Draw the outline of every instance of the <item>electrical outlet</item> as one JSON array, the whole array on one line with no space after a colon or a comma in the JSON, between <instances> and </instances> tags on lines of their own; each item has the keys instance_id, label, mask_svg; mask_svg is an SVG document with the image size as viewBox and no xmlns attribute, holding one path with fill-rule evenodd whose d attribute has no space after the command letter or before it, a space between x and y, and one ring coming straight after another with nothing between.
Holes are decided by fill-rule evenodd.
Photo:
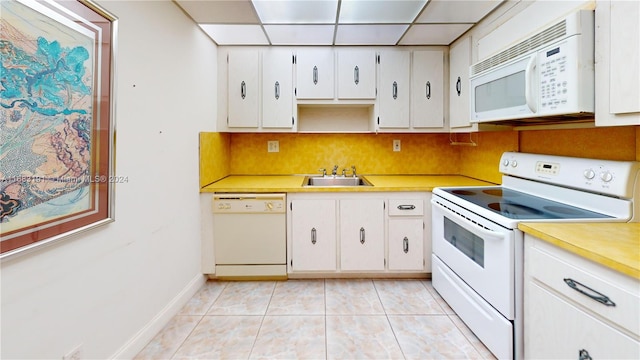
<instances>
[{"instance_id":1,"label":"electrical outlet","mask_svg":"<svg viewBox=\"0 0 640 360\"><path fill-rule=\"evenodd\" d=\"M393 151L397 152L401 151L401 140L393 140Z\"/></svg>"},{"instance_id":2,"label":"electrical outlet","mask_svg":"<svg viewBox=\"0 0 640 360\"><path fill-rule=\"evenodd\" d=\"M81 360L82 358L82 345L77 346L62 357L63 360Z\"/></svg>"},{"instance_id":3,"label":"electrical outlet","mask_svg":"<svg viewBox=\"0 0 640 360\"><path fill-rule=\"evenodd\" d=\"M277 141L268 141L268 152L279 152L279 141L275 140Z\"/></svg>"}]
</instances>

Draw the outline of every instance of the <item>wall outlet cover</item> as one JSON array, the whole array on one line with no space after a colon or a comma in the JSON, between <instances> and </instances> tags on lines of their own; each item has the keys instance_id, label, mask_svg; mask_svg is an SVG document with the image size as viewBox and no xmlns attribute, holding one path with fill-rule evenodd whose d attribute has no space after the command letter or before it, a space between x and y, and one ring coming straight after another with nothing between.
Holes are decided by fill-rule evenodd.
<instances>
[{"instance_id":1,"label":"wall outlet cover","mask_svg":"<svg viewBox=\"0 0 640 360\"><path fill-rule=\"evenodd\" d=\"M393 151L397 152L401 151L401 140L393 140Z\"/></svg>"},{"instance_id":2,"label":"wall outlet cover","mask_svg":"<svg viewBox=\"0 0 640 360\"><path fill-rule=\"evenodd\" d=\"M268 152L279 152L279 141L275 140L276 141L268 141Z\"/></svg>"}]
</instances>

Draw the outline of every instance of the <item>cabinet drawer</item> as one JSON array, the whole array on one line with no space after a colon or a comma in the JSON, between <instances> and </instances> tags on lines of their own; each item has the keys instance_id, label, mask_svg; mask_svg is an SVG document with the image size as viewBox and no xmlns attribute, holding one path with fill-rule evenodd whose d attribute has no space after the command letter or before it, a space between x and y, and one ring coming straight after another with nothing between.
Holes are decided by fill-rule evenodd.
<instances>
[{"instance_id":1,"label":"cabinet drawer","mask_svg":"<svg viewBox=\"0 0 640 360\"><path fill-rule=\"evenodd\" d=\"M424 213L424 201L420 199L389 199L389 216L422 216Z\"/></svg>"},{"instance_id":2,"label":"cabinet drawer","mask_svg":"<svg viewBox=\"0 0 640 360\"><path fill-rule=\"evenodd\" d=\"M630 336L626 335L580 309L556 294L534 283L529 283L529 295L536 300L528 304L525 316L525 359L579 359L582 352L594 359L638 359L640 355L640 344Z\"/></svg>"},{"instance_id":3,"label":"cabinet drawer","mask_svg":"<svg viewBox=\"0 0 640 360\"><path fill-rule=\"evenodd\" d=\"M568 252L533 238L527 237L527 241L535 241L534 246L528 249L528 257L525 261L528 273L535 279L573 302L581 305L595 314L637 335L640 334L640 298L638 294L639 282L625 275L616 273L611 270ZM598 297L609 304L608 306L592 297Z\"/></svg>"}]
</instances>

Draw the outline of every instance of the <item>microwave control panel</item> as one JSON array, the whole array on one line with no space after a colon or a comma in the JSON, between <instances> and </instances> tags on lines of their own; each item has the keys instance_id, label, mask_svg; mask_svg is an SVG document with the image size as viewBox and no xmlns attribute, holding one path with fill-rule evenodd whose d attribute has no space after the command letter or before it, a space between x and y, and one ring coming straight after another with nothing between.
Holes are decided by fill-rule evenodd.
<instances>
[{"instance_id":1,"label":"microwave control panel","mask_svg":"<svg viewBox=\"0 0 640 360\"><path fill-rule=\"evenodd\" d=\"M545 112L553 112L566 106L572 101L571 96L575 93L574 89L578 86L577 81L577 74L572 74L570 70L574 68L569 65L572 42L565 41L538 52L538 56L539 94L541 110Z\"/></svg>"}]
</instances>

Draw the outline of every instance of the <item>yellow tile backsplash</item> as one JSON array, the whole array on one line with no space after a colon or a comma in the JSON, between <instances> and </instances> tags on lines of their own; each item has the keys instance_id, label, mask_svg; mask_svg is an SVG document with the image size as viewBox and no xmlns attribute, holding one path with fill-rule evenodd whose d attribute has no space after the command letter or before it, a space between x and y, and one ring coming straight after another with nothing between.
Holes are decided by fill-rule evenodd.
<instances>
[{"instance_id":1,"label":"yellow tile backsplash","mask_svg":"<svg viewBox=\"0 0 640 360\"><path fill-rule=\"evenodd\" d=\"M211 132L200 132L200 186L201 188L230 174L230 134Z\"/></svg>"},{"instance_id":2,"label":"yellow tile backsplash","mask_svg":"<svg viewBox=\"0 0 640 360\"><path fill-rule=\"evenodd\" d=\"M640 126L555 130L538 130L485 132L456 135L458 141L467 142L469 137L478 146L452 146L450 134L391 134L353 133L346 134L274 133L200 133L200 159L201 187L230 174L247 175L314 174L323 166L328 171L337 164L341 170L355 165L359 174L457 174L495 183L501 183L501 174L497 171L500 155L505 151L514 151L615 160L640 160ZM279 153L267 153L267 141L279 141ZM394 152L392 148L393 140L401 140L401 152Z\"/></svg>"},{"instance_id":3,"label":"yellow tile backsplash","mask_svg":"<svg viewBox=\"0 0 640 360\"><path fill-rule=\"evenodd\" d=\"M260 175L277 174L317 174L319 168L326 168L329 172L334 165L338 165L341 170L355 165L359 174L432 174L436 173L451 174L458 172L458 152L448 144L449 139L447 134L231 134L231 174L256 174ZM279 153L267 153L267 141L279 140ZM395 153L392 148L393 140L401 140L401 151Z\"/></svg>"},{"instance_id":4,"label":"yellow tile backsplash","mask_svg":"<svg viewBox=\"0 0 640 360\"><path fill-rule=\"evenodd\" d=\"M520 151L527 152L568 156L614 160L640 160L636 143L637 141L640 127L628 126L619 127L593 128L580 129L520 131Z\"/></svg>"}]
</instances>

